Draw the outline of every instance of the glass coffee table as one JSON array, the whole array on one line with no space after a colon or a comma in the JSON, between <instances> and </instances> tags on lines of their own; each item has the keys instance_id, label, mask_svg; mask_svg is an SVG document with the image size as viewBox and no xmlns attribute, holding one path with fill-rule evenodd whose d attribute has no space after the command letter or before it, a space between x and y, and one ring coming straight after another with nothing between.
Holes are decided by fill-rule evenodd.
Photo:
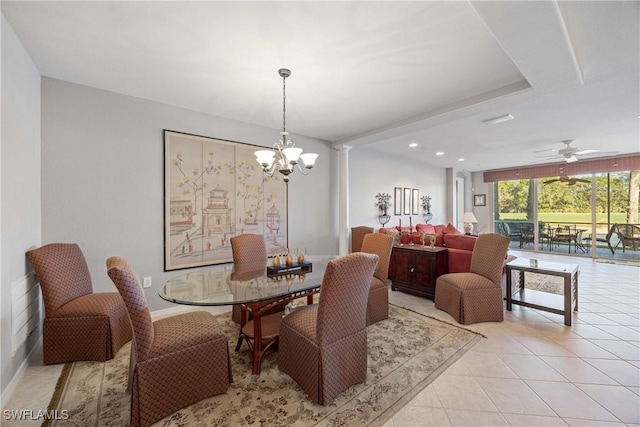
<instances>
[{"instance_id":1,"label":"glass coffee table","mask_svg":"<svg viewBox=\"0 0 640 427\"><path fill-rule=\"evenodd\" d=\"M578 286L579 268L578 264L550 262L523 258L518 258L506 264L506 309L511 312L513 304L562 315L564 315L564 325L571 326L572 322L572 310L578 311ZM559 295L525 287L525 273L534 273L542 275L554 276L563 278L563 294ZM517 272L518 279L514 287L513 278L513 272Z\"/></svg>"},{"instance_id":2,"label":"glass coffee table","mask_svg":"<svg viewBox=\"0 0 640 427\"><path fill-rule=\"evenodd\" d=\"M208 268L183 274L166 281L159 293L160 297L172 303L188 305L209 306L240 305L243 309L237 351L242 340L246 340L253 357L253 374L261 374L261 361L265 353L277 343L282 312L266 315L261 315L265 310L281 302L303 297L307 297L307 303L312 303L313 295L319 292L326 266L336 256L311 256L307 258L312 264L311 269L299 269L294 265L288 270L276 275L268 274L265 263L243 265L242 267L226 265ZM248 314L252 315L252 321L247 319Z\"/></svg>"}]
</instances>

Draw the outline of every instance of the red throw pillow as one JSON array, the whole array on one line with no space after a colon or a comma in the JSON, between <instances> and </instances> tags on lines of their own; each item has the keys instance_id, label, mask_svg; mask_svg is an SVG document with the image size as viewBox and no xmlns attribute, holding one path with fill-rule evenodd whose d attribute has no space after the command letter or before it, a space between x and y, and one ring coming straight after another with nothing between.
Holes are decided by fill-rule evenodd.
<instances>
[{"instance_id":1,"label":"red throw pillow","mask_svg":"<svg viewBox=\"0 0 640 427\"><path fill-rule=\"evenodd\" d=\"M433 225L429 224L418 224L416 227L417 231L421 231L427 234L430 234L435 235L436 233L436 231Z\"/></svg>"},{"instance_id":2,"label":"red throw pillow","mask_svg":"<svg viewBox=\"0 0 640 427\"><path fill-rule=\"evenodd\" d=\"M463 234L458 230L457 230L450 222L445 228L443 231L443 234Z\"/></svg>"},{"instance_id":3,"label":"red throw pillow","mask_svg":"<svg viewBox=\"0 0 640 427\"><path fill-rule=\"evenodd\" d=\"M443 234L443 232L445 228L445 226L441 224L442 225L436 225L434 226L435 232L435 234Z\"/></svg>"}]
</instances>

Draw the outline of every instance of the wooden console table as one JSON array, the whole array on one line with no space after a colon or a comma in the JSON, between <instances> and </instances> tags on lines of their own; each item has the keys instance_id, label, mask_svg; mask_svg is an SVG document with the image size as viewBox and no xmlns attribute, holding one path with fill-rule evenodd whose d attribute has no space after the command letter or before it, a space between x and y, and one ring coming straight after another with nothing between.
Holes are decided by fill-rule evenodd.
<instances>
[{"instance_id":1,"label":"wooden console table","mask_svg":"<svg viewBox=\"0 0 640 427\"><path fill-rule=\"evenodd\" d=\"M431 248L427 246L413 245L393 246L392 253L393 266L392 291L398 290L433 299L435 295L436 281L437 277L448 272L448 253L446 248L439 247Z\"/></svg>"}]
</instances>

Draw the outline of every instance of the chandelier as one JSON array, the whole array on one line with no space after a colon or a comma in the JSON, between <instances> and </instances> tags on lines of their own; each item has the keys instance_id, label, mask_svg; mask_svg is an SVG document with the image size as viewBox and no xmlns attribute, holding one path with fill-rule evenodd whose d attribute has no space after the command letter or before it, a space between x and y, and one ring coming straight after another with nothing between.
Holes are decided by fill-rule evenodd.
<instances>
[{"instance_id":1,"label":"chandelier","mask_svg":"<svg viewBox=\"0 0 640 427\"><path fill-rule=\"evenodd\" d=\"M276 142L271 150L259 150L254 152L257 162L261 165L262 169L267 176L272 177L277 170L280 173L284 176L284 181L288 183L290 174L297 168L303 175L308 175L318 156L316 153L308 153L302 154L303 149L296 147L292 140L288 139L288 133L286 129L286 78L291 75L291 71L285 68L278 70L279 75L283 78L283 128L281 134L281 139ZM304 170L300 165L299 160L301 160L305 168Z\"/></svg>"}]
</instances>

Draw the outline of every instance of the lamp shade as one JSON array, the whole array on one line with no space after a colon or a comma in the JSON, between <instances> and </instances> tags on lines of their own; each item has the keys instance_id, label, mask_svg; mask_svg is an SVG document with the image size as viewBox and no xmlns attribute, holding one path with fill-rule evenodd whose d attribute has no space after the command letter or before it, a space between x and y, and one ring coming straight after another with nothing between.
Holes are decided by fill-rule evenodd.
<instances>
[{"instance_id":1,"label":"lamp shade","mask_svg":"<svg viewBox=\"0 0 640 427\"><path fill-rule=\"evenodd\" d=\"M476 218L473 213L474 212L466 212L463 214L462 221L464 223L476 223L478 222Z\"/></svg>"}]
</instances>

